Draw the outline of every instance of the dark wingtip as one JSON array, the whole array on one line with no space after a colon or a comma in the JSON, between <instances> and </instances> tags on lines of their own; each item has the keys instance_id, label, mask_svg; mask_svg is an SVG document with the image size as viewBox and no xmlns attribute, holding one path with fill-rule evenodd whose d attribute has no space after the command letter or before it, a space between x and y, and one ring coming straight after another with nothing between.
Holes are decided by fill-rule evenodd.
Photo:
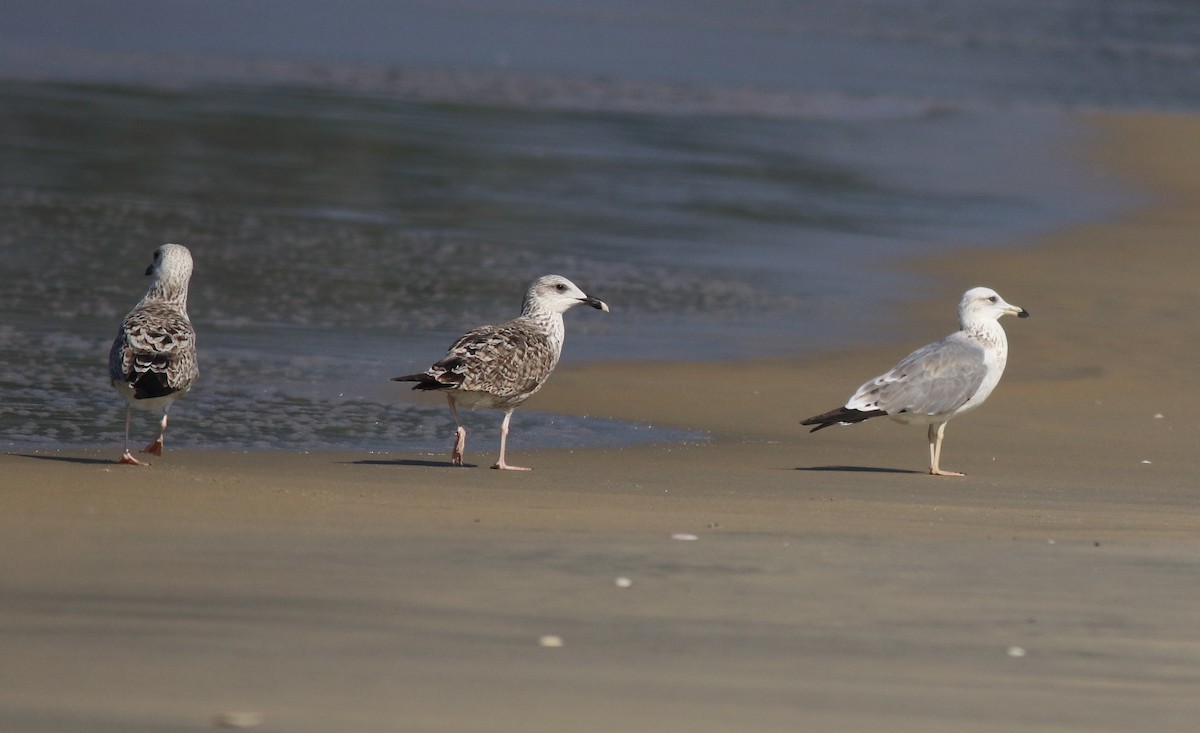
<instances>
[{"instance_id":1,"label":"dark wingtip","mask_svg":"<svg viewBox=\"0 0 1200 733\"><path fill-rule=\"evenodd\" d=\"M800 425L816 425L810 432L815 432L821 429L840 424L852 424L864 421L874 417L884 416L889 413L879 409L867 411L840 407L822 414L801 421Z\"/></svg>"},{"instance_id":2,"label":"dark wingtip","mask_svg":"<svg viewBox=\"0 0 1200 733\"><path fill-rule=\"evenodd\" d=\"M422 383L431 381L435 381L428 374L422 373L413 374L391 378L391 381L410 382L417 382Z\"/></svg>"},{"instance_id":3,"label":"dark wingtip","mask_svg":"<svg viewBox=\"0 0 1200 733\"><path fill-rule=\"evenodd\" d=\"M412 390L431 391L450 389L454 388L456 384L452 382L442 382L426 373L420 373L391 378L391 381L410 382L415 382Z\"/></svg>"},{"instance_id":4,"label":"dark wingtip","mask_svg":"<svg viewBox=\"0 0 1200 733\"><path fill-rule=\"evenodd\" d=\"M838 420L831 420L831 418L845 408L838 408L838 409L800 421L800 424L804 426L815 426L810 431L811 433L838 423Z\"/></svg>"}]
</instances>

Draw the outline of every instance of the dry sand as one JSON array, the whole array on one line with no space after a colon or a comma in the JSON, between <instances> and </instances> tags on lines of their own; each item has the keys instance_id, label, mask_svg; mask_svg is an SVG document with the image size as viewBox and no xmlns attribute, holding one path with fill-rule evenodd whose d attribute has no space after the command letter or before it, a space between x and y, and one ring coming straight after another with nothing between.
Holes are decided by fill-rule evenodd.
<instances>
[{"instance_id":1,"label":"dry sand","mask_svg":"<svg viewBox=\"0 0 1200 733\"><path fill-rule=\"evenodd\" d=\"M0 455L0 731L208 731L223 713L253 712L264 731L513 731L1193 731L1200 725L1200 470L1199 316L1193 307L1200 230L1200 119L1132 114L1091 119L1103 143L1093 160L1156 197L1147 208L1013 248L981 251L969 259L917 263L939 275L925 298L905 306L912 329L884 347L736 364L600 364L559 372L534 407L711 430L706 444L575 451L512 452L531 474L448 468L441 456L171 452L147 470L112 465L115 454ZM839 404L856 385L914 347L949 332L958 295L983 283L1034 313L1028 321L1005 320L1012 348L1008 374L986 406L948 427L942 465L969 473L961 479L927 477L923 430L880 421L809 435L797 420ZM472 436L467 460L492 462L495 434ZM561 649L538 644L546 634L562 638Z\"/></svg>"}]
</instances>

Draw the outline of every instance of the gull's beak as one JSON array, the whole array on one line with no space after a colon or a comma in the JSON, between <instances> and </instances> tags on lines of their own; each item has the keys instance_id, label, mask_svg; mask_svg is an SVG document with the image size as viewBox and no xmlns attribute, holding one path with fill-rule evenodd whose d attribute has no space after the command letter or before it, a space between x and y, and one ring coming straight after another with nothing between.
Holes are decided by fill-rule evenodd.
<instances>
[{"instance_id":1,"label":"gull's beak","mask_svg":"<svg viewBox=\"0 0 1200 733\"><path fill-rule=\"evenodd\" d=\"M604 312L609 312L610 310L607 304L595 297L588 296L579 300L582 303L588 305Z\"/></svg>"},{"instance_id":2,"label":"gull's beak","mask_svg":"<svg viewBox=\"0 0 1200 733\"><path fill-rule=\"evenodd\" d=\"M152 274L153 270L153 264L149 266L148 266L145 272L145 276L149 276Z\"/></svg>"},{"instance_id":3,"label":"gull's beak","mask_svg":"<svg viewBox=\"0 0 1200 733\"><path fill-rule=\"evenodd\" d=\"M1006 312L1015 315L1020 318L1027 318L1031 315L1026 309L1007 303Z\"/></svg>"}]
</instances>

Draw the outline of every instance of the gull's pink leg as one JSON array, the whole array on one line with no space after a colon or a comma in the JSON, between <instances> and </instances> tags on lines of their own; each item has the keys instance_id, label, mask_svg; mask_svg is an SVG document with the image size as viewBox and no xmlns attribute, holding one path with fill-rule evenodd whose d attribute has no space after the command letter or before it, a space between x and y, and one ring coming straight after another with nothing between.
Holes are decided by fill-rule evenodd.
<instances>
[{"instance_id":1,"label":"gull's pink leg","mask_svg":"<svg viewBox=\"0 0 1200 733\"><path fill-rule=\"evenodd\" d=\"M467 431L462 425L457 412L455 399L451 394L447 394L448 403L457 426L455 436L451 457L452 465L462 466L463 464Z\"/></svg>"},{"instance_id":2,"label":"gull's pink leg","mask_svg":"<svg viewBox=\"0 0 1200 733\"><path fill-rule=\"evenodd\" d=\"M119 459L118 464L131 465L144 465L131 455L128 445L128 440L130 425L130 407L127 403L125 414L125 443L124 452L121 458Z\"/></svg>"},{"instance_id":3,"label":"gull's pink leg","mask_svg":"<svg viewBox=\"0 0 1200 733\"><path fill-rule=\"evenodd\" d=\"M160 422L160 434L155 441L144 448L141 452L153 455L161 456L163 452L164 442L164 435L167 428L168 418L165 409Z\"/></svg>"},{"instance_id":4,"label":"gull's pink leg","mask_svg":"<svg viewBox=\"0 0 1200 733\"><path fill-rule=\"evenodd\" d=\"M505 460L506 442L512 410L510 408L505 414L501 428L501 434L500 453L498 462L491 467L494 469L506 470L527 471L531 470L530 468L508 465Z\"/></svg>"},{"instance_id":5,"label":"gull's pink leg","mask_svg":"<svg viewBox=\"0 0 1200 733\"><path fill-rule=\"evenodd\" d=\"M951 476L964 476L965 474L958 472L943 470L939 468L941 448L946 422L929 426L928 435L930 443L931 464L930 471L930 475Z\"/></svg>"}]
</instances>

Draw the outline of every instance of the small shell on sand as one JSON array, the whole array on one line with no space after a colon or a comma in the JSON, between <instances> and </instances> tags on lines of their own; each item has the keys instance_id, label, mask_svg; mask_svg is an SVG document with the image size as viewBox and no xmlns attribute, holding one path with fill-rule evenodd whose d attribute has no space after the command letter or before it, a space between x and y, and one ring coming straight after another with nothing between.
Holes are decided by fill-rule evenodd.
<instances>
[{"instance_id":1,"label":"small shell on sand","mask_svg":"<svg viewBox=\"0 0 1200 733\"><path fill-rule=\"evenodd\" d=\"M228 711L215 716L214 721L214 725L221 728L244 729L252 728L262 725L265 720L264 716L261 712L247 711Z\"/></svg>"}]
</instances>

